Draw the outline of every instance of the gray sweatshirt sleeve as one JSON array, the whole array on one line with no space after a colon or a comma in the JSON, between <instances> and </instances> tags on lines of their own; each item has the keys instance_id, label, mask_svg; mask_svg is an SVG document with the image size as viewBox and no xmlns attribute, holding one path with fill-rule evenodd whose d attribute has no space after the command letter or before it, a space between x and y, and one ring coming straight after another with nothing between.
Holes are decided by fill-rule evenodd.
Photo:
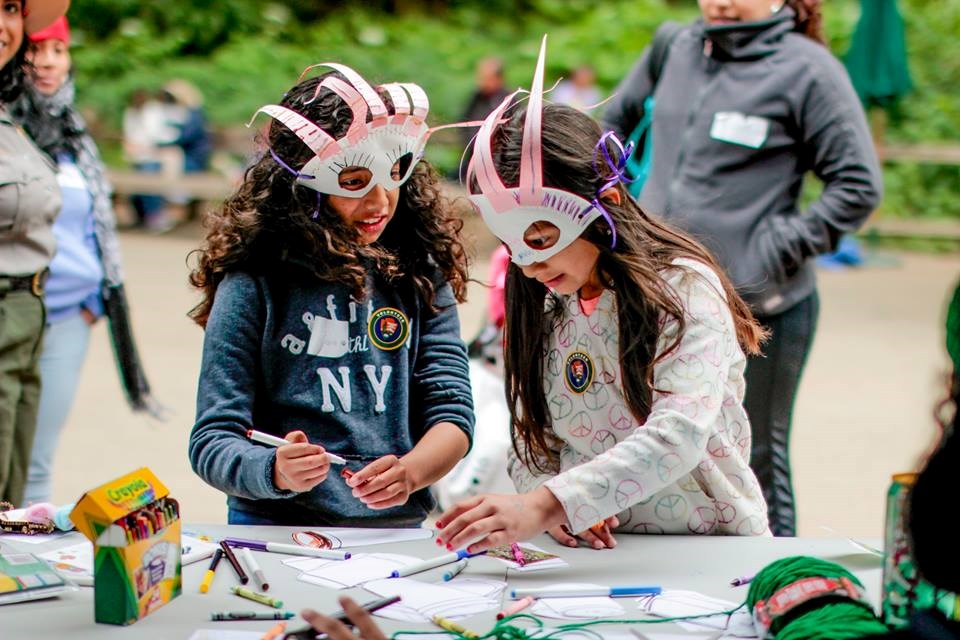
<instances>
[{"instance_id":1,"label":"gray sweatshirt sleeve","mask_svg":"<svg viewBox=\"0 0 960 640\"><path fill-rule=\"evenodd\" d=\"M798 115L802 148L808 165L824 185L822 193L803 215L785 215L769 216L770 237L775 249L778 265L788 277L809 257L834 250L842 234L852 232L859 228L879 203L882 195L882 175L862 106L843 67L832 55L824 51L821 59L814 61L814 77L800 101Z\"/></svg>"},{"instance_id":2,"label":"gray sweatshirt sleeve","mask_svg":"<svg viewBox=\"0 0 960 640\"><path fill-rule=\"evenodd\" d=\"M612 97L606 105L604 109L601 125L604 130L613 130L620 139L625 141L643 117L643 103L652 91L653 85L649 69L651 48L647 47L636 63L614 91Z\"/></svg>"},{"instance_id":3,"label":"gray sweatshirt sleeve","mask_svg":"<svg viewBox=\"0 0 960 640\"><path fill-rule=\"evenodd\" d=\"M189 457L193 469L205 482L230 495L253 499L286 498L297 494L278 490L272 482L276 448L251 443L245 436L247 429L254 428L252 418L257 386L256 381L257 365L265 313L263 298L253 278L244 274L229 274L219 286L205 333L198 391L196 421L189 439Z\"/></svg>"},{"instance_id":4,"label":"gray sweatshirt sleeve","mask_svg":"<svg viewBox=\"0 0 960 640\"><path fill-rule=\"evenodd\" d=\"M456 302L449 284L444 283L438 288L434 305L439 309L435 314L424 308L421 324L420 342L412 380L412 404L419 407L419 421L412 417L411 429L424 431L441 422L452 422L465 433L472 446L472 436L475 421L466 348L461 338Z\"/></svg>"}]
</instances>

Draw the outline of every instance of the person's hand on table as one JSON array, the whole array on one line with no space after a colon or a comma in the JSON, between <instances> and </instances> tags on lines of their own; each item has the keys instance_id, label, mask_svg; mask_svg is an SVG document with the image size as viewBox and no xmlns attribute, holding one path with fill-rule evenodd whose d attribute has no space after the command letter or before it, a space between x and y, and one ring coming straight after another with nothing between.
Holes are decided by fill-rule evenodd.
<instances>
[{"instance_id":1,"label":"person's hand on table","mask_svg":"<svg viewBox=\"0 0 960 640\"><path fill-rule=\"evenodd\" d=\"M503 494L484 494L459 502L439 516L436 525L439 530L436 542L451 550L462 548L470 542L467 552L476 553L495 547L529 539L560 524L566 519L562 506L550 490L545 487L541 487L531 492L511 495Z\"/></svg>"},{"instance_id":2,"label":"person's hand on table","mask_svg":"<svg viewBox=\"0 0 960 640\"><path fill-rule=\"evenodd\" d=\"M343 610L356 628L356 634L346 625L341 622L310 609L302 610L301 615L317 632L324 633L332 640L386 640L386 636L379 628L370 613L361 607L349 597L340 597L339 602Z\"/></svg>"},{"instance_id":3,"label":"person's hand on table","mask_svg":"<svg viewBox=\"0 0 960 640\"><path fill-rule=\"evenodd\" d=\"M593 548L598 550L605 549L612 549L617 545L611 530L619 525L619 519L615 516L611 516L574 536L565 525L559 525L551 528L547 531L558 543L571 547L577 547L581 539Z\"/></svg>"}]
</instances>

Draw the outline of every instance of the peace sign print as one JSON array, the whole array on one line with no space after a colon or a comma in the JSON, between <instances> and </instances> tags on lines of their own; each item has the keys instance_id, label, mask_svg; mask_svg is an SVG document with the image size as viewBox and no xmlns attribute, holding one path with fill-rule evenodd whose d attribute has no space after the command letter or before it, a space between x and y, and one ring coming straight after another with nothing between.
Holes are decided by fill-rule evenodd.
<instances>
[{"instance_id":1,"label":"peace sign print","mask_svg":"<svg viewBox=\"0 0 960 640\"><path fill-rule=\"evenodd\" d=\"M643 493L643 489L639 482L632 479L627 479L621 481L617 486L615 492L615 501L619 509L624 509L636 502Z\"/></svg>"},{"instance_id":2,"label":"peace sign print","mask_svg":"<svg viewBox=\"0 0 960 640\"><path fill-rule=\"evenodd\" d=\"M561 347L568 348L572 345L577 335L576 327L573 320L568 320L560 326L558 333L558 341Z\"/></svg>"},{"instance_id":3,"label":"peace sign print","mask_svg":"<svg viewBox=\"0 0 960 640\"><path fill-rule=\"evenodd\" d=\"M705 368L701 359L698 355L689 353L682 353L675 358L670 368L673 375L684 380L696 380L704 375Z\"/></svg>"},{"instance_id":4,"label":"peace sign print","mask_svg":"<svg viewBox=\"0 0 960 640\"><path fill-rule=\"evenodd\" d=\"M564 394L555 395L549 399L549 409L552 417L555 422L564 419L571 414L573 408L573 404L570 398Z\"/></svg>"},{"instance_id":5,"label":"peace sign print","mask_svg":"<svg viewBox=\"0 0 960 640\"><path fill-rule=\"evenodd\" d=\"M610 394L605 384L592 384L584 393L582 396L584 404L590 411L596 411L607 405L610 398Z\"/></svg>"},{"instance_id":6,"label":"peace sign print","mask_svg":"<svg viewBox=\"0 0 960 640\"><path fill-rule=\"evenodd\" d=\"M571 436L579 438L587 438L593 430L594 426L591 418L587 412L581 411L574 416L569 423L568 430Z\"/></svg>"},{"instance_id":7,"label":"peace sign print","mask_svg":"<svg viewBox=\"0 0 960 640\"><path fill-rule=\"evenodd\" d=\"M732 448L726 440L721 436L717 434L713 434L709 439L707 445L707 450L709 454L715 458L726 458L730 456L732 452Z\"/></svg>"},{"instance_id":8,"label":"peace sign print","mask_svg":"<svg viewBox=\"0 0 960 640\"><path fill-rule=\"evenodd\" d=\"M714 509L706 506L696 507L687 522L688 530L692 533L702 535L706 535L715 531L717 524L717 518Z\"/></svg>"},{"instance_id":9,"label":"peace sign print","mask_svg":"<svg viewBox=\"0 0 960 640\"><path fill-rule=\"evenodd\" d=\"M715 504L715 510L718 522L725 524L730 524L736 519L737 511L735 507L729 503L721 501L717 501Z\"/></svg>"},{"instance_id":10,"label":"peace sign print","mask_svg":"<svg viewBox=\"0 0 960 640\"><path fill-rule=\"evenodd\" d=\"M664 533L664 529L660 526L654 523L645 522L634 525L630 530L632 534L650 534L659 535Z\"/></svg>"},{"instance_id":11,"label":"peace sign print","mask_svg":"<svg viewBox=\"0 0 960 640\"><path fill-rule=\"evenodd\" d=\"M552 377L560 377L563 365L561 352L557 349L552 349L547 356L547 370Z\"/></svg>"},{"instance_id":12,"label":"peace sign print","mask_svg":"<svg viewBox=\"0 0 960 640\"><path fill-rule=\"evenodd\" d=\"M679 520L685 517L688 509L688 503L680 494L669 494L663 496L657 500L654 510L658 518L664 521L674 521Z\"/></svg>"},{"instance_id":13,"label":"peace sign print","mask_svg":"<svg viewBox=\"0 0 960 640\"><path fill-rule=\"evenodd\" d=\"M608 326L606 314L600 313L594 313L586 318L589 329L592 334L598 336L603 336L608 329Z\"/></svg>"},{"instance_id":14,"label":"peace sign print","mask_svg":"<svg viewBox=\"0 0 960 640\"><path fill-rule=\"evenodd\" d=\"M584 488L589 496L596 500L602 499L610 492L610 479L605 475L599 472L593 471L589 471L578 474L579 478L578 484Z\"/></svg>"},{"instance_id":15,"label":"peace sign print","mask_svg":"<svg viewBox=\"0 0 960 640\"><path fill-rule=\"evenodd\" d=\"M611 427L619 431L626 431L631 430L636 427L633 417L629 410L623 404L617 403L609 409L608 416Z\"/></svg>"},{"instance_id":16,"label":"peace sign print","mask_svg":"<svg viewBox=\"0 0 960 640\"><path fill-rule=\"evenodd\" d=\"M682 466L682 461L679 455L674 453L668 453L661 456L657 463L657 470L659 478L662 482L666 482L671 479L674 472Z\"/></svg>"},{"instance_id":17,"label":"peace sign print","mask_svg":"<svg viewBox=\"0 0 960 640\"><path fill-rule=\"evenodd\" d=\"M594 507L590 505L580 505L575 509L572 521L574 523L585 523L589 526L599 521L600 517L599 511Z\"/></svg>"},{"instance_id":18,"label":"peace sign print","mask_svg":"<svg viewBox=\"0 0 960 640\"><path fill-rule=\"evenodd\" d=\"M617 442L615 436L610 431L604 430L598 430L593 437L590 446L592 451L596 454L602 453L614 446Z\"/></svg>"},{"instance_id":19,"label":"peace sign print","mask_svg":"<svg viewBox=\"0 0 960 640\"><path fill-rule=\"evenodd\" d=\"M765 517L763 518L757 515L751 515L740 522L736 529L738 535L763 535L768 529L768 525Z\"/></svg>"},{"instance_id":20,"label":"peace sign print","mask_svg":"<svg viewBox=\"0 0 960 640\"><path fill-rule=\"evenodd\" d=\"M632 471L640 475L648 473L653 466L653 462L652 455L648 449L638 449L630 456L626 459L628 468Z\"/></svg>"}]
</instances>

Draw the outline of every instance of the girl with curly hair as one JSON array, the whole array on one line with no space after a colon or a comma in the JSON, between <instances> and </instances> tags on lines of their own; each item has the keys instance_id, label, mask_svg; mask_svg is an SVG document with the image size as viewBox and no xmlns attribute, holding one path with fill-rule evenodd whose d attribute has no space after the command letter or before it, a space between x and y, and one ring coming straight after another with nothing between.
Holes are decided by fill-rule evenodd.
<instances>
[{"instance_id":1,"label":"girl with curly hair","mask_svg":"<svg viewBox=\"0 0 960 640\"><path fill-rule=\"evenodd\" d=\"M882 188L881 173L863 110L844 68L823 43L821 0L699 0L701 17L689 25L664 24L609 103L603 117L603 126L627 137L653 115L644 152L652 148L650 171L638 198L646 211L694 235L711 250L759 321L772 334L762 353L747 358L745 406L753 427L751 463L764 489L774 535L795 536L796 520L789 451L793 407L801 375L814 338L819 310L813 258L834 251L843 235L855 231L879 203ZM804 208L800 200L804 179L811 172L824 184L819 197Z\"/></svg>"},{"instance_id":2,"label":"girl with curly hair","mask_svg":"<svg viewBox=\"0 0 960 640\"><path fill-rule=\"evenodd\" d=\"M264 155L247 170L242 186L207 221L208 233L190 280L204 295L190 316L206 329L195 423L188 448L192 467L205 481L228 494L228 521L237 524L418 526L434 505L427 487L445 474L469 449L474 421L466 352L460 337L456 303L465 299L466 258L459 237L460 225L439 193L437 174L420 156L430 132L424 122L428 108L426 95L414 84L389 84L375 89L351 69L331 63L332 71L298 82L279 103L259 110L275 118L266 134ZM251 428L283 438L288 443L273 449L247 439ZM330 451L346 461L345 473L330 475Z\"/></svg>"}]
</instances>

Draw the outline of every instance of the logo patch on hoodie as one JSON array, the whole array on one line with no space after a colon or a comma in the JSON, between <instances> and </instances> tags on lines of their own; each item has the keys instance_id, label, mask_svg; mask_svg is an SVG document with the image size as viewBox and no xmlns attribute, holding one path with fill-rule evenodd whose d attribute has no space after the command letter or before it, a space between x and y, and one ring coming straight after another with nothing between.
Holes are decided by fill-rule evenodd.
<instances>
[{"instance_id":1,"label":"logo patch on hoodie","mask_svg":"<svg viewBox=\"0 0 960 640\"><path fill-rule=\"evenodd\" d=\"M375 311L370 317L368 325L368 334L371 341L377 348L387 351L397 349L406 342L409 332L409 322L405 315L395 308L385 307Z\"/></svg>"}]
</instances>

